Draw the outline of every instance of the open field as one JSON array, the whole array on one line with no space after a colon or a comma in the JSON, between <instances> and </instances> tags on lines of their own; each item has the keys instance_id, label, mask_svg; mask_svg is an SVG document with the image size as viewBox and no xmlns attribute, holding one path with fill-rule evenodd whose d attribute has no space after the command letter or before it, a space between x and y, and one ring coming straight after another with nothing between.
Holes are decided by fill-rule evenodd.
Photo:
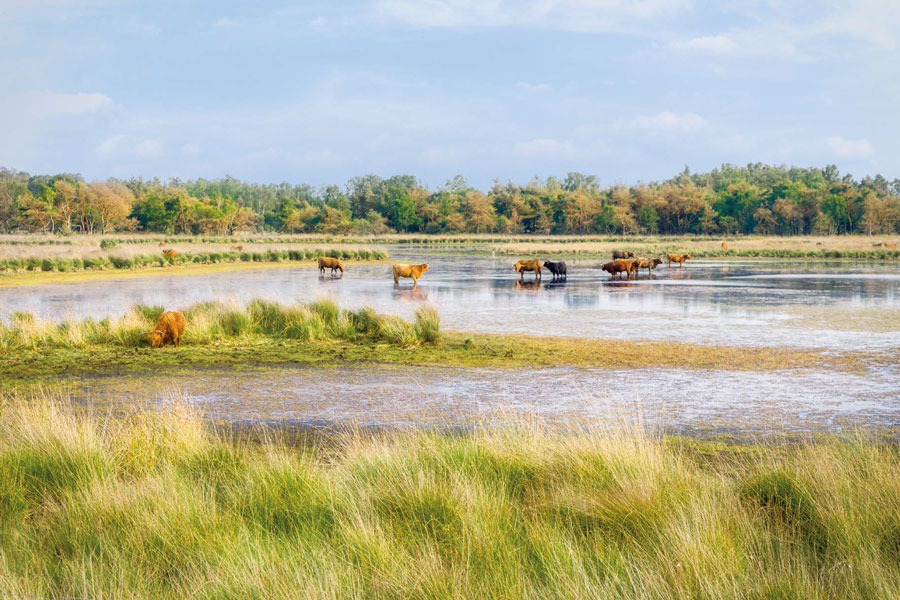
<instances>
[{"instance_id":1,"label":"open field","mask_svg":"<svg viewBox=\"0 0 900 600\"><path fill-rule=\"evenodd\" d=\"M0 586L7 595L100 598L394 597L399 598L896 598L900 591L900 486L898 447L863 437L823 438L802 444L728 445L652 436L638 431L611 433L594 425L569 434L518 423L459 435L410 431L371 435L351 431L305 446L286 445L276 432L256 432L262 443L213 433L181 404L120 417L100 416L46 398L6 397L0 422Z\"/></svg>"}]
</instances>

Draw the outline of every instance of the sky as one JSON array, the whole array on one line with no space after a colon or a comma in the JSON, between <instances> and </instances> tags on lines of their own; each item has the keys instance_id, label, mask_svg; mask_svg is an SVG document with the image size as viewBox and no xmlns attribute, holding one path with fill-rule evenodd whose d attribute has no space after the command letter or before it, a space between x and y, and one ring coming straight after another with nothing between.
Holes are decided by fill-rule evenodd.
<instances>
[{"instance_id":1,"label":"sky","mask_svg":"<svg viewBox=\"0 0 900 600\"><path fill-rule=\"evenodd\" d=\"M845 173L900 178L900 0L373 0L288 2L75 0L0 0L0 166L35 173L79 173L89 180L131 176L191 179L231 176L262 183L342 184L352 176L410 174L436 188L458 173L483 189L495 180L520 182L575 171L596 175L604 185L666 179L683 170L706 171L721 164L758 162L820 167L834 163Z\"/></svg>"}]
</instances>

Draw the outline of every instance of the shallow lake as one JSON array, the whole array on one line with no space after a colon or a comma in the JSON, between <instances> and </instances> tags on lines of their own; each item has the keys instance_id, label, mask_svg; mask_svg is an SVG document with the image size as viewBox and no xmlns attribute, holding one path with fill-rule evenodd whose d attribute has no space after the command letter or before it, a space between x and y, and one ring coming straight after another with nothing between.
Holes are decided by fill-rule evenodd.
<instances>
[{"instance_id":1,"label":"shallow lake","mask_svg":"<svg viewBox=\"0 0 900 600\"><path fill-rule=\"evenodd\" d=\"M190 275L161 275L67 283L0 288L0 320L17 311L27 311L52 319L123 314L135 302L177 309L205 299L244 302L257 296L287 303L329 297L345 307L373 306L378 311L411 317L419 304L428 302L438 307L445 330L635 339L670 339L692 342L866 350L900 349L900 265L893 263L825 263L756 260L690 261L683 268L660 266L649 279L645 269L637 281L613 282L596 261L569 261L569 280L555 284L547 273L537 285L527 274L523 285L512 269L512 259L469 256L424 256L406 247L392 251L394 261L428 260L431 267L414 290L409 279L394 286L388 265L357 265L350 262L343 278L321 277L314 266Z\"/></svg>"},{"instance_id":2,"label":"shallow lake","mask_svg":"<svg viewBox=\"0 0 900 600\"><path fill-rule=\"evenodd\" d=\"M706 435L719 433L759 435L803 433L813 431L843 431L856 428L896 429L900 422L900 398L897 393L897 372L886 371L859 374L801 371L786 373L762 373L724 370L632 369L613 371L602 369L552 368L524 371L499 369L421 368L344 366L331 369L295 367L233 371L203 370L187 375L113 376L67 383L71 399L105 406L135 399L157 406L173 398L193 404L206 418L242 423L289 424L312 427L353 424L361 426L461 426L509 419L567 426L598 423L612 427L639 425L670 432Z\"/></svg>"}]
</instances>

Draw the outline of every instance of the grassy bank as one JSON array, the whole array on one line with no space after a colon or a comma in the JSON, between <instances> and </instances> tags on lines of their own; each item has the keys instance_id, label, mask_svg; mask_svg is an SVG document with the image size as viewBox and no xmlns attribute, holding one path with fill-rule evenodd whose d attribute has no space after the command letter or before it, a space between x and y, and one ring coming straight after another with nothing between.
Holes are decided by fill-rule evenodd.
<instances>
[{"instance_id":1,"label":"grassy bank","mask_svg":"<svg viewBox=\"0 0 900 600\"><path fill-rule=\"evenodd\" d=\"M858 371L873 361L890 362L898 357L847 352L836 354L804 349L706 345L659 341L636 341L441 332L439 314L429 307L420 308L413 323L396 316L377 315L372 309L342 310L325 299L308 305L288 306L256 300L243 307L208 301L186 308L187 330L179 349L171 346L156 350L147 347L143 336L152 326L164 307L135 306L126 315L113 319L51 322L18 312L9 324L0 326L0 385L8 389L57 378L60 374L83 375L114 372L264 365L356 363L518 368L525 374L528 368L565 366L610 368L611 385L621 368L651 369L656 368L750 370L766 371L805 368Z\"/></svg>"},{"instance_id":2,"label":"grassy bank","mask_svg":"<svg viewBox=\"0 0 900 600\"><path fill-rule=\"evenodd\" d=\"M272 441L260 445L219 438L181 407L116 419L97 417L49 402L7 398L0 419L0 589L6 595L99 598L798 598L896 598L900 592L900 456L897 447L863 439L821 441L802 445L715 446L628 433L587 430L566 435L528 427L483 430L456 436L424 432L338 436L325 446L296 448Z\"/></svg>"},{"instance_id":3,"label":"grassy bank","mask_svg":"<svg viewBox=\"0 0 900 600\"><path fill-rule=\"evenodd\" d=\"M384 250L352 249L323 249L307 250L298 249L294 250L196 252L182 252L172 258L164 256L161 252L150 254L139 254L128 256L107 256L63 258L31 257L0 259L0 270L14 273L23 271L38 272L73 272L85 270L112 270L135 269L173 265L233 263L244 262L255 263L315 260L320 257L327 256L345 260L382 260L387 258L387 254Z\"/></svg>"}]
</instances>

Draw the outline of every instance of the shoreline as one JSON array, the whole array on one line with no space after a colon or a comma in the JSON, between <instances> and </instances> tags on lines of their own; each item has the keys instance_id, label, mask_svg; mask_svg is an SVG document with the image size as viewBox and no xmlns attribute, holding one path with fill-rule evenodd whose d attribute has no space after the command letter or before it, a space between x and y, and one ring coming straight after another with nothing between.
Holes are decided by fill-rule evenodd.
<instances>
[{"instance_id":1,"label":"shoreline","mask_svg":"<svg viewBox=\"0 0 900 600\"><path fill-rule=\"evenodd\" d=\"M246 262L174 265L162 267L155 266L142 268L63 272L30 272L6 274L0 274L0 287L12 287L98 280L155 276L160 275L186 275L248 270L282 268L315 267L317 263L306 261L284 261L282 262ZM345 262L348 266L355 265L389 264L387 260L354 260Z\"/></svg>"}]
</instances>

